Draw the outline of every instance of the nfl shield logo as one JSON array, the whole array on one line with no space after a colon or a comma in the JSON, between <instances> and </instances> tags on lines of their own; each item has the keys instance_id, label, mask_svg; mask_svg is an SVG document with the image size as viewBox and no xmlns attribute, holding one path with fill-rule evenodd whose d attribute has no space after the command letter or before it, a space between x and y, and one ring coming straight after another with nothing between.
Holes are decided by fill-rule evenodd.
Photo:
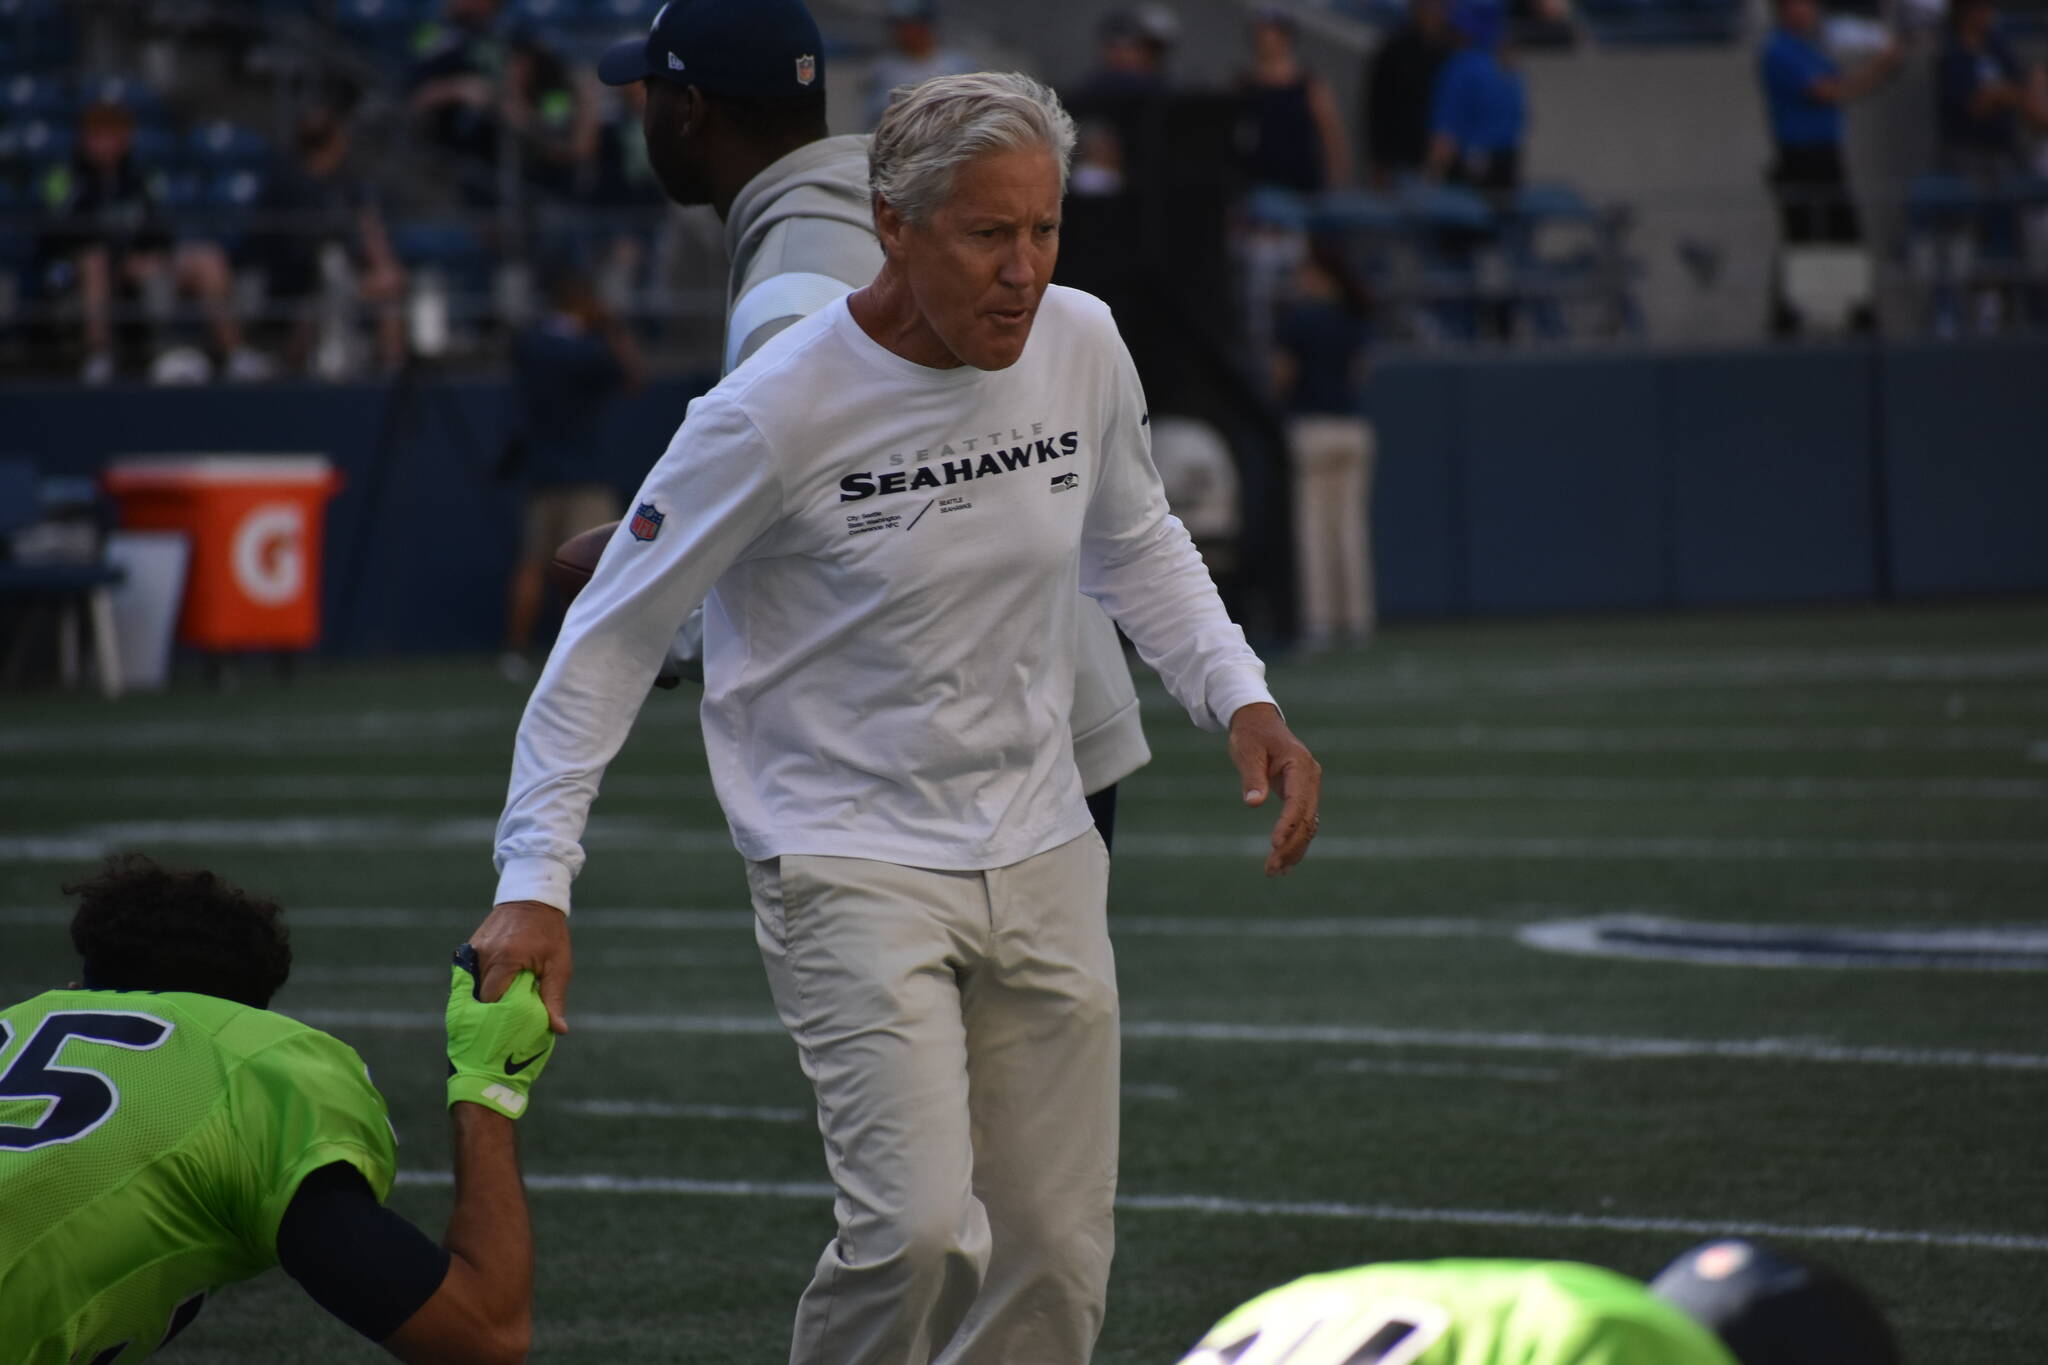
<instances>
[{"instance_id":1,"label":"nfl shield logo","mask_svg":"<svg viewBox=\"0 0 2048 1365\"><path fill-rule=\"evenodd\" d=\"M805 54L795 58L796 80L802 86L809 87L816 79L816 62L814 54Z\"/></svg>"},{"instance_id":2,"label":"nfl shield logo","mask_svg":"<svg viewBox=\"0 0 2048 1365\"><path fill-rule=\"evenodd\" d=\"M658 534L664 520L664 514L658 511L653 503L642 503L636 509L630 521L629 530L635 539L641 541L652 541Z\"/></svg>"}]
</instances>

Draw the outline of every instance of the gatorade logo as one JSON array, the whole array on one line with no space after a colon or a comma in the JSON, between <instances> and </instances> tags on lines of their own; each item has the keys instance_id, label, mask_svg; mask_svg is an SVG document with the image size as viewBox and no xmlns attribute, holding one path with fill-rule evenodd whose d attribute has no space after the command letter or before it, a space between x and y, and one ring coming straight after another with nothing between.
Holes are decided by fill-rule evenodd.
<instances>
[{"instance_id":1,"label":"gatorade logo","mask_svg":"<svg viewBox=\"0 0 2048 1365\"><path fill-rule=\"evenodd\" d=\"M304 533L304 509L287 502L260 505L245 516L233 535L230 561L237 586L256 605L279 607L295 599L303 589L306 571L302 544Z\"/></svg>"}]
</instances>

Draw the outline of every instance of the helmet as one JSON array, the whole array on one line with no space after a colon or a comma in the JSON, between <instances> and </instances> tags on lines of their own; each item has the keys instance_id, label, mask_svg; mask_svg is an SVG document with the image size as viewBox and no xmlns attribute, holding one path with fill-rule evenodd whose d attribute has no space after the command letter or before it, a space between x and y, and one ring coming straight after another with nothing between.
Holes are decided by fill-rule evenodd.
<instances>
[{"instance_id":1,"label":"helmet","mask_svg":"<svg viewBox=\"0 0 2048 1365\"><path fill-rule=\"evenodd\" d=\"M1743 1365L1896 1365L1900 1356L1883 1317L1865 1293L1842 1276L1822 1266L1797 1260L1750 1241L1728 1238L1703 1244L1684 1253L1651 1282L1651 1291L1714 1330Z\"/></svg>"}]
</instances>

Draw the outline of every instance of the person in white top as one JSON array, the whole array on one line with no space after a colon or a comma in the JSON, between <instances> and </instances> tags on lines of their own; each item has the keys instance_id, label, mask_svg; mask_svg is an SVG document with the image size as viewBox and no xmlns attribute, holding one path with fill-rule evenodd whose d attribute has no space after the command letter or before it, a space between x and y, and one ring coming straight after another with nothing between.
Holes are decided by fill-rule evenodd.
<instances>
[{"instance_id":1,"label":"person in white top","mask_svg":"<svg viewBox=\"0 0 2048 1365\"><path fill-rule=\"evenodd\" d=\"M872 280L881 264L868 183L868 136L826 136L826 67L817 26L801 0L686 0L663 7L645 38L608 51L599 76L614 84L644 82L647 92L645 128L648 159L669 197L681 205L710 204L723 223L730 264L724 370L736 369L784 328ZM1112 842L1119 782L1150 760L1136 693L1115 627L1093 600L1083 600L1077 632L1075 689L1071 717L1075 756L1093 818L1106 843ZM661 671L667 679L701 678L702 618L695 613L679 632ZM926 76L972 70L967 66L927 72Z\"/></svg>"},{"instance_id":2,"label":"person in white top","mask_svg":"<svg viewBox=\"0 0 2048 1365\"><path fill-rule=\"evenodd\" d=\"M800 1303L790 1359L803 1365L1086 1362L1101 1325L1113 1236L1118 1100L1118 1008L1106 917L1107 857L1088 820L1069 729L1078 589L1101 601L1200 727L1226 729L1247 805L1283 798L1265 871L1283 874L1303 857L1316 829L1321 769L1286 725L1182 526L1169 513L1149 455L1144 395L1106 307L1051 283L1072 124L1050 90L1024 76L986 73L930 80L889 109L871 147L870 175L885 263L871 285L796 322L695 404L570 613L521 723L497 849L498 903L475 935L487 996L516 970L533 969L560 1028L570 962L567 914L587 810L683 615L706 602L704 732L712 776L747 871L770 989L816 1092L839 1227Z\"/></svg>"}]
</instances>

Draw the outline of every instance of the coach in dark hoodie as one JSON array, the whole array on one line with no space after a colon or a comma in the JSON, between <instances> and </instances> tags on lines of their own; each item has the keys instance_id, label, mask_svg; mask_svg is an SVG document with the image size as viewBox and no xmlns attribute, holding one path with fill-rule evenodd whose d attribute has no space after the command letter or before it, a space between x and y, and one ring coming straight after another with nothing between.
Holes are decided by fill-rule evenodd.
<instances>
[{"instance_id":1,"label":"coach in dark hoodie","mask_svg":"<svg viewBox=\"0 0 2048 1365\"><path fill-rule=\"evenodd\" d=\"M673 0L660 11L648 35L612 47L599 64L599 77L613 86L646 82L645 133L650 163L670 199L684 206L710 204L723 222L730 261L724 370L734 370L777 333L818 308L873 281L884 257L874 228L866 135L827 135L823 49L817 25L800 0ZM1134 689L1113 624L1090 600L1082 612L1072 720L1076 761L1098 829L1107 843L1113 835L1116 782L1150 761ZM694 675L703 630L699 613L686 622L663 668L664 675Z\"/></svg>"}]
</instances>

